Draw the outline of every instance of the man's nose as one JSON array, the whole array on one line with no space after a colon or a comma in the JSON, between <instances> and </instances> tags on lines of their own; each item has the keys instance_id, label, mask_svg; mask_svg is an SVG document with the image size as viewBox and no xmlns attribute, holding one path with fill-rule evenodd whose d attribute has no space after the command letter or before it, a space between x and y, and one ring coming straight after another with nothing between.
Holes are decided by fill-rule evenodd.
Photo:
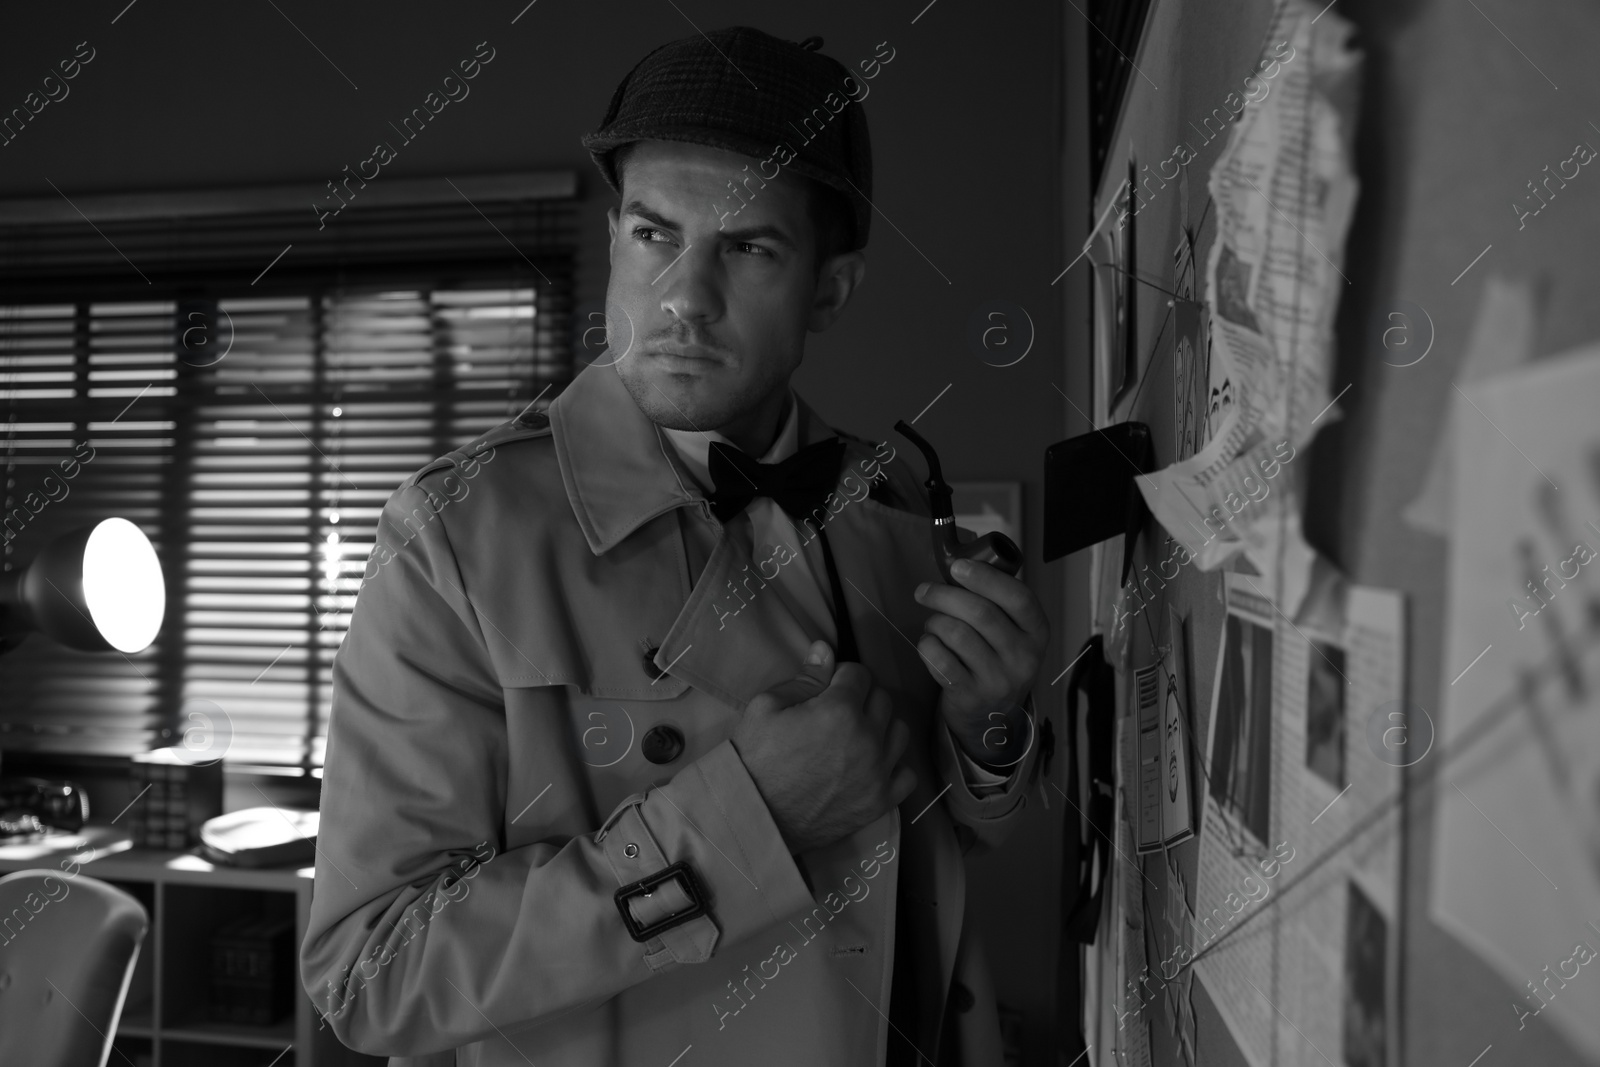
<instances>
[{"instance_id":1,"label":"man's nose","mask_svg":"<svg viewBox=\"0 0 1600 1067\"><path fill-rule=\"evenodd\" d=\"M661 307L680 322L708 322L720 319L725 309L718 266L714 252L690 244L677 260L666 267L652 284L661 290Z\"/></svg>"}]
</instances>

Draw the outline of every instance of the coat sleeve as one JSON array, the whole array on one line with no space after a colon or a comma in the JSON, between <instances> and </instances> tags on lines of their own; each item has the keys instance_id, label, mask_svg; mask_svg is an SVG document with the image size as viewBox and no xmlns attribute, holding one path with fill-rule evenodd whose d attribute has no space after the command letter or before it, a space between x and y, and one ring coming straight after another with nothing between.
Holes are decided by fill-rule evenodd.
<instances>
[{"instance_id":1,"label":"coat sleeve","mask_svg":"<svg viewBox=\"0 0 1600 1067\"><path fill-rule=\"evenodd\" d=\"M390 498L347 637L335 660L313 902L300 960L302 984L341 1042L364 1053L414 1057L509 1033L600 1004L636 984L729 947L814 902L751 778L726 741L669 781L620 805L601 841L577 797L517 817L540 828L537 842L505 848L507 751L504 698L484 641L496 626L475 610L437 511L426 519L431 495L412 485ZM660 940L639 944L626 931L613 896L620 885L681 859L695 869L711 903L709 915L668 930ZM548 743L565 746L565 689L551 686L550 695ZM571 771L552 786L582 789L582 765L573 751L553 764ZM621 839L642 846L635 861L624 861Z\"/></svg>"},{"instance_id":2,"label":"coat sleeve","mask_svg":"<svg viewBox=\"0 0 1600 1067\"><path fill-rule=\"evenodd\" d=\"M941 727L935 731L935 765L948 790L944 795L945 806L957 828L964 850L980 856L999 847L1012 830L1025 807L1027 789L1037 779L1038 761L1039 720L1030 695L1025 705L1033 732L1027 753L1008 775L993 784L975 784L968 768L974 766L960 751L951 732Z\"/></svg>"}]
</instances>

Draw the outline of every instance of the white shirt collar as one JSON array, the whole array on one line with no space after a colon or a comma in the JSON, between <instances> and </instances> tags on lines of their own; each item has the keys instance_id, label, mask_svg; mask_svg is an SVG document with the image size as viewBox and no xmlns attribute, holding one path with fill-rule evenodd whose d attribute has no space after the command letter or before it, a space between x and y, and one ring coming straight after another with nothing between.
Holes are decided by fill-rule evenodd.
<instances>
[{"instance_id":1,"label":"white shirt collar","mask_svg":"<svg viewBox=\"0 0 1600 1067\"><path fill-rule=\"evenodd\" d=\"M680 430L658 427L661 433L670 441L689 467L696 478L709 493L712 485L708 464L709 445L713 441L720 441L732 446L733 442L717 431ZM787 397L787 414L772 445L757 461L767 464L778 463L794 454L799 448L799 403L791 388Z\"/></svg>"}]
</instances>

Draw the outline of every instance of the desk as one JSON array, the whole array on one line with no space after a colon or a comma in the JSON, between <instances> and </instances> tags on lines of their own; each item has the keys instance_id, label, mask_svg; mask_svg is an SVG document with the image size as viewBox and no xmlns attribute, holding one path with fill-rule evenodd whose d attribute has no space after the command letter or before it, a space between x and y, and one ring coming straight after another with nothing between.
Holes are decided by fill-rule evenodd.
<instances>
[{"instance_id":1,"label":"desk","mask_svg":"<svg viewBox=\"0 0 1600 1067\"><path fill-rule=\"evenodd\" d=\"M215 866L191 852L133 849L129 835L111 826L86 826L81 833L0 847L0 874L29 869L65 870L77 858L81 872L117 886L142 901L152 925L140 953L117 1032L115 1062L152 1067L211 1065L218 1067L328 1067L339 1064L381 1064L385 1061L346 1050L327 1028L319 1026L311 1000L299 989L296 968L292 1015L270 1026L230 1025L205 1018L211 963L209 937L217 928L241 914L294 915L296 947L304 939L315 868L244 869Z\"/></svg>"}]
</instances>

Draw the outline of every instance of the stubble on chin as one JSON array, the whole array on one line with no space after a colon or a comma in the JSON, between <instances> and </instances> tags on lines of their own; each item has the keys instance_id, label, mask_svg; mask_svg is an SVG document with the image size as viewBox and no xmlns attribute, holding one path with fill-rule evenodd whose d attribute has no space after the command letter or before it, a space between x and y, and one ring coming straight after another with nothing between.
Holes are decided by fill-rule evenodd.
<instances>
[{"instance_id":1,"label":"stubble on chin","mask_svg":"<svg viewBox=\"0 0 1600 1067\"><path fill-rule=\"evenodd\" d=\"M658 384L656 376L640 367L632 368L633 374L623 374L619 367L619 376L636 405L652 422L667 429L687 431L706 431L724 423L732 417L717 409L710 409L698 398L684 395L672 387L670 382L665 385ZM737 407L736 397L732 406Z\"/></svg>"}]
</instances>

